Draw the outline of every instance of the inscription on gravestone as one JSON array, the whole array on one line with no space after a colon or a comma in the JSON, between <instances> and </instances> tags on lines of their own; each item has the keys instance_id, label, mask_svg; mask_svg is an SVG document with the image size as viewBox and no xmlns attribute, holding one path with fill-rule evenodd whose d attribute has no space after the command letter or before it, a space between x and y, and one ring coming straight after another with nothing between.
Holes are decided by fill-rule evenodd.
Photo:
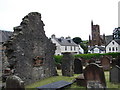
<instances>
[{"instance_id":1,"label":"inscription on gravestone","mask_svg":"<svg viewBox=\"0 0 120 90\"><path fill-rule=\"evenodd\" d=\"M86 87L89 88L105 88L106 87L106 83L104 73L102 68L101 68L96 64L90 64L85 68L84 73L84 77L86 81L86 85L87 83Z\"/></svg>"}]
</instances>

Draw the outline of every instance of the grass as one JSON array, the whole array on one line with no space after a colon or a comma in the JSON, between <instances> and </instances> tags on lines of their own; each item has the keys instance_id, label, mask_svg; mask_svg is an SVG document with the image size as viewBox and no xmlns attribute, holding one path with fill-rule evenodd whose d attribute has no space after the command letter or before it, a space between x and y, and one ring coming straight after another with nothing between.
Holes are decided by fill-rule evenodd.
<instances>
[{"instance_id":1,"label":"grass","mask_svg":"<svg viewBox=\"0 0 120 90\"><path fill-rule=\"evenodd\" d=\"M69 77L63 76L61 74L61 70L58 70L58 72L59 76L50 77L40 81L34 83L26 86L26 88L25 86L26 90L29 88L32 88L32 90L37 90L34 88L44 85L54 82L56 82L62 80L66 81L71 82L78 76L81 74L74 74L74 76L73 77ZM109 82L109 72L107 71L103 72L105 73L106 82L107 84L107 88L120 88L120 84L116 84ZM82 90L86 88L85 87L81 87L76 85L76 83L74 83L74 85L73 83L69 89L72 88L77 88Z\"/></svg>"},{"instance_id":2,"label":"grass","mask_svg":"<svg viewBox=\"0 0 120 90\"><path fill-rule=\"evenodd\" d=\"M120 82L119 84L115 83L111 83L109 80L109 72L107 71L104 72L106 80L107 88L119 88L120 90Z\"/></svg>"}]
</instances>

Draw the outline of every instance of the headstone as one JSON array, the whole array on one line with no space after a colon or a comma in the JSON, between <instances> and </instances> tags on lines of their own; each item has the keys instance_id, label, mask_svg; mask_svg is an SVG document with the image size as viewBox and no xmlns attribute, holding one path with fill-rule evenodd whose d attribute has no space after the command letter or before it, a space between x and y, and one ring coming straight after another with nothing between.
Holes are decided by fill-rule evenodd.
<instances>
[{"instance_id":1,"label":"headstone","mask_svg":"<svg viewBox=\"0 0 120 90\"><path fill-rule=\"evenodd\" d=\"M55 52L55 46L49 38L45 35L44 26L45 26L42 20L41 19L41 14L37 12L32 12L30 13L24 17L20 25L14 28L13 36L11 36L10 40L5 43L4 45L6 46L6 51L5 51L7 58L8 56L8 61L10 65L14 70L15 68L15 74L17 74L24 82L25 80L25 84L31 84L31 83L48 77L57 75L55 67L55 62L53 57Z\"/></svg>"},{"instance_id":2,"label":"headstone","mask_svg":"<svg viewBox=\"0 0 120 90\"><path fill-rule=\"evenodd\" d=\"M116 62L116 66L117 64L120 68L120 54L118 57L117 55Z\"/></svg>"},{"instance_id":3,"label":"headstone","mask_svg":"<svg viewBox=\"0 0 120 90\"><path fill-rule=\"evenodd\" d=\"M115 67L114 65L110 71L110 82L116 83L120 83L120 67L116 65Z\"/></svg>"},{"instance_id":4,"label":"headstone","mask_svg":"<svg viewBox=\"0 0 120 90\"><path fill-rule=\"evenodd\" d=\"M79 74L83 73L83 68L82 64L81 59L77 58L74 60L74 74Z\"/></svg>"},{"instance_id":5,"label":"headstone","mask_svg":"<svg viewBox=\"0 0 120 90\"><path fill-rule=\"evenodd\" d=\"M76 78L76 82L78 86L84 86L85 87L86 86L86 82L83 74L81 74Z\"/></svg>"},{"instance_id":6,"label":"headstone","mask_svg":"<svg viewBox=\"0 0 120 90\"><path fill-rule=\"evenodd\" d=\"M9 76L6 81L6 90L25 90L24 81L21 80L18 76L14 75L13 76Z\"/></svg>"},{"instance_id":7,"label":"headstone","mask_svg":"<svg viewBox=\"0 0 120 90\"><path fill-rule=\"evenodd\" d=\"M56 66L58 70L61 70L61 64L59 63L57 63Z\"/></svg>"},{"instance_id":8,"label":"headstone","mask_svg":"<svg viewBox=\"0 0 120 90\"><path fill-rule=\"evenodd\" d=\"M89 64L84 70L84 77L86 81L86 87L89 89L94 89L92 88L96 89L101 88L105 88L106 87L106 83L104 74L103 69L96 64L92 63L93 64Z\"/></svg>"},{"instance_id":9,"label":"headstone","mask_svg":"<svg viewBox=\"0 0 120 90\"><path fill-rule=\"evenodd\" d=\"M101 58L100 56L101 65L103 68L103 70L110 70L111 65L110 62L111 61L109 57L107 56L102 56Z\"/></svg>"},{"instance_id":10,"label":"headstone","mask_svg":"<svg viewBox=\"0 0 120 90\"><path fill-rule=\"evenodd\" d=\"M64 53L63 54L62 63L61 67L62 65L62 75L65 76L73 76L74 72L74 58L72 54L68 52Z\"/></svg>"}]
</instances>

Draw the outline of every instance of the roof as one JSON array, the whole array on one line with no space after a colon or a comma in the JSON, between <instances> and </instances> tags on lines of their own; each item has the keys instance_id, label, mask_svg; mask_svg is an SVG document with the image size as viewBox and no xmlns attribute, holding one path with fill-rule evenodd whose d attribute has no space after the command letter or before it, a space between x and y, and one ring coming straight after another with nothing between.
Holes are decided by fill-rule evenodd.
<instances>
[{"instance_id":1,"label":"roof","mask_svg":"<svg viewBox=\"0 0 120 90\"><path fill-rule=\"evenodd\" d=\"M114 41L120 45L120 39L114 39L110 41L106 46L112 41L114 40Z\"/></svg>"},{"instance_id":2,"label":"roof","mask_svg":"<svg viewBox=\"0 0 120 90\"><path fill-rule=\"evenodd\" d=\"M10 31L8 31L0 30L0 43L7 41L12 34L14 33Z\"/></svg>"},{"instance_id":3,"label":"roof","mask_svg":"<svg viewBox=\"0 0 120 90\"><path fill-rule=\"evenodd\" d=\"M62 37L63 38L53 38L62 46L77 46L76 42L75 44L74 41L71 39L66 39Z\"/></svg>"},{"instance_id":4,"label":"roof","mask_svg":"<svg viewBox=\"0 0 120 90\"><path fill-rule=\"evenodd\" d=\"M95 48L97 48L101 50L101 51L105 51L105 47L99 46L92 46L88 48L90 51L94 49Z\"/></svg>"},{"instance_id":5,"label":"roof","mask_svg":"<svg viewBox=\"0 0 120 90\"><path fill-rule=\"evenodd\" d=\"M114 39L119 45L120 45L120 39Z\"/></svg>"},{"instance_id":6,"label":"roof","mask_svg":"<svg viewBox=\"0 0 120 90\"><path fill-rule=\"evenodd\" d=\"M109 36L105 36L105 38L106 46L112 39L113 41L113 35L107 35Z\"/></svg>"}]
</instances>

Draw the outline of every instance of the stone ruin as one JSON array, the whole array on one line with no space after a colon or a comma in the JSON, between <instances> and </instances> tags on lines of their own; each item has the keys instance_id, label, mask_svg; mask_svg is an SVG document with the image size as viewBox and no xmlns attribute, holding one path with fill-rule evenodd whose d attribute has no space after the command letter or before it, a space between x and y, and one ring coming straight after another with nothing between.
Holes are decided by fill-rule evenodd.
<instances>
[{"instance_id":1,"label":"stone ruin","mask_svg":"<svg viewBox=\"0 0 120 90\"><path fill-rule=\"evenodd\" d=\"M86 82L86 86L87 88L92 90L94 89L98 90L96 89L101 89L101 88L105 89L106 87L106 82L104 73L103 69L96 64L94 63L90 64L84 69L84 77Z\"/></svg>"},{"instance_id":2,"label":"stone ruin","mask_svg":"<svg viewBox=\"0 0 120 90\"><path fill-rule=\"evenodd\" d=\"M6 49L5 53L8 59L9 65L11 66L9 66L11 70L14 70L14 74L21 78L25 83L26 85L31 83L42 79L48 77L56 75L55 62L53 57L55 52L55 46L51 41L51 40L47 38L45 34L44 27L45 26L42 20L41 19L41 14L37 12L31 12L23 18L21 23L19 24L21 25L14 28L14 32L9 41L8 41L3 45L7 48Z\"/></svg>"},{"instance_id":3,"label":"stone ruin","mask_svg":"<svg viewBox=\"0 0 120 90\"><path fill-rule=\"evenodd\" d=\"M72 54L68 52L67 52L63 53L63 54L61 68L62 66L62 75L65 76L73 76L74 72L74 58Z\"/></svg>"}]
</instances>

